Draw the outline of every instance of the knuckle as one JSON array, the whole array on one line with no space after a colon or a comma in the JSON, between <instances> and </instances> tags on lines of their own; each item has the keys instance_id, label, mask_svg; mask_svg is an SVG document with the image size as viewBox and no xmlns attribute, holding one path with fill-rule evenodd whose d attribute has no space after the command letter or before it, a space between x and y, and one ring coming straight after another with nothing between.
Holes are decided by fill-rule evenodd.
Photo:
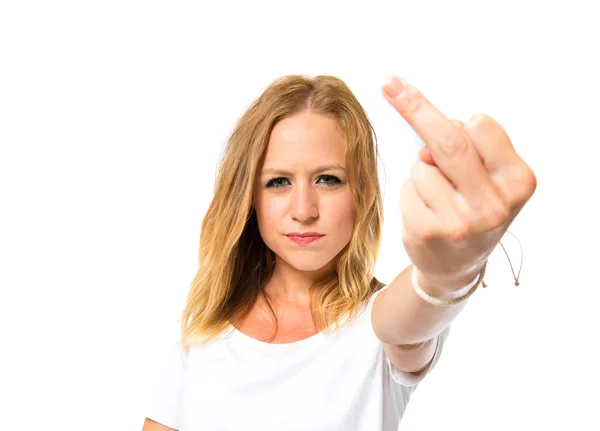
<instances>
[{"instance_id":1,"label":"knuckle","mask_svg":"<svg viewBox=\"0 0 600 431\"><path fill-rule=\"evenodd\" d=\"M429 225L422 225L417 232L417 234L418 240L422 243L428 243L438 237L438 235L437 231L433 226Z\"/></svg>"},{"instance_id":2,"label":"knuckle","mask_svg":"<svg viewBox=\"0 0 600 431\"><path fill-rule=\"evenodd\" d=\"M460 120L456 119L452 119L451 122L458 128L462 128L466 125Z\"/></svg>"},{"instance_id":3,"label":"knuckle","mask_svg":"<svg viewBox=\"0 0 600 431\"><path fill-rule=\"evenodd\" d=\"M430 241L436 236L434 232L434 227L430 225L421 223L414 220L409 220L405 218L403 220L403 226L402 239L405 244L420 245L426 244Z\"/></svg>"},{"instance_id":4,"label":"knuckle","mask_svg":"<svg viewBox=\"0 0 600 431\"><path fill-rule=\"evenodd\" d=\"M537 187L537 179L533 171L526 165L517 170L514 181L515 187L517 191L517 198L520 203L527 201L531 197L535 191Z\"/></svg>"},{"instance_id":5,"label":"knuckle","mask_svg":"<svg viewBox=\"0 0 600 431\"><path fill-rule=\"evenodd\" d=\"M420 92L410 85L405 91L403 107L404 107L404 113L410 116L416 116L423 106L424 100Z\"/></svg>"},{"instance_id":6,"label":"knuckle","mask_svg":"<svg viewBox=\"0 0 600 431\"><path fill-rule=\"evenodd\" d=\"M496 202L498 203L489 204L486 209L485 219L486 221L485 225L489 226L493 229L497 228L504 225L508 221L510 213L509 208L505 204L501 202Z\"/></svg>"},{"instance_id":7,"label":"knuckle","mask_svg":"<svg viewBox=\"0 0 600 431\"><path fill-rule=\"evenodd\" d=\"M470 223L463 221L457 223L450 227L447 233L447 237L453 242L457 242L458 243L466 241L469 237L471 233L471 228Z\"/></svg>"},{"instance_id":8,"label":"knuckle","mask_svg":"<svg viewBox=\"0 0 600 431\"><path fill-rule=\"evenodd\" d=\"M460 129L453 127L443 136L442 141L440 146L445 153L450 156L459 156L464 154L468 148L466 140L464 135Z\"/></svg>"},{"instance_id":9,"label":"knuckle","mask_svg":"<svg viewBox=\"0 0 600 431\"><path fill-rule=\"evenodd\" d=\"M495 121L492 118L487 115L482 113L477 113L479 114L476 114L470 118L466 125L467 128L476 128L484 126L493 122Z\"/></svg>"}]
</instances>

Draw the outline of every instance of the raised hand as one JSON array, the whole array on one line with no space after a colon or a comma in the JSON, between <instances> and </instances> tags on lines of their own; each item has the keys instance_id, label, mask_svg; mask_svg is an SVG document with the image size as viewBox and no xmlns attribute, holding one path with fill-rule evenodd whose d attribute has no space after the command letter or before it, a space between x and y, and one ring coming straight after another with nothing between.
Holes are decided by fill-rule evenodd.
<instances>
[{"instance_id":1,"label":"raised hand","mask_svg":"<svg viewBox=\"0 0 600 431\"><path fill-rule=\"evenodd\" d=\"M475 277L514 219L535 191L536 178L530 167L518 155L502 126L489 116L481 114L473 116L464 126L460 121L448 119L414 87L397 76L387 81L383 88L384 96L406 120L426 144L412 170L411 177L403 186L401 193L401 208L403 220L403 239L408 255L419 271L419 277L433 283L457 286L470 281Z\"/></svg>"}]
</instances>

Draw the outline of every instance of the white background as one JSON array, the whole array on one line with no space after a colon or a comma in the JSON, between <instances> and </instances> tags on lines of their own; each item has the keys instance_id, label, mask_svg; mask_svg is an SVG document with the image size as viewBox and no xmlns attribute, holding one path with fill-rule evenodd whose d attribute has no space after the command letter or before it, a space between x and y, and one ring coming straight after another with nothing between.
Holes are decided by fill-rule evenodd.
<instances>
[{"instance_id":1,"label":"white background","mask_svg":"<svg viewBox=\"0 0 600 431\"><path fill-rule=\"evenodd\" d=\"M598 280L598 168L599 30L595 2L489 1L234 2L74 1L33 2L13 0L0 4L0 328L3 353L0 357L0 422L3 430L141 430L147 381L178 331L177 320L196 269L200 223L211 198L216 164L221 149L239 116L273 79L284 74L333 74L345 80L365 108L377 132L383 164L382 181L385 191L385 238L376 276L387 283L409 263L400 240L399 189L416 157L415 135L381 96L380 89L387 75L399 74L421 89L447 116L464 120L481 111L499 120L538 178L539 189L510 229L522 241L525 257L520 288L513 285L508 262L499 248L491 257L486 279L490 287L478 291L455 322L441 361L415 393L400 430L599 429ZM517 267L520 251L509 235L505 243Z\"/></svg>"}]
</instances>

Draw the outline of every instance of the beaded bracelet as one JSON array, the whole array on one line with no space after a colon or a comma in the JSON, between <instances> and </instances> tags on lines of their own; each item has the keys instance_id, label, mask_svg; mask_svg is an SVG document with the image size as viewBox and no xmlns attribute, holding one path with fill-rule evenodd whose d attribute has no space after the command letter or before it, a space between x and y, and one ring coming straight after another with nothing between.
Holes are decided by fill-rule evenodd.
<instances>
[{"instance_id":1,"label":"beaded bracelet","mask_svg":"<svg viewBox=\"0 0 600 431\"><path fill-rule=\"evenodd\" d=\"M433 297L424 291L418 283L417 278L417 270L416 266L413 266L412 273L412 284L417 294L423 299L427 302L437 306L447 306L456 304L465 300L473 294L477 288L483 281L487 264L487 260L483 266L473 286L467 293L457 298L449 300L442 299Z\"/></svg>"},{"instance_id":2,"label":"beaded bracelet","mask_svg":"<svg viewBox=\"0 0 600 431\"><path fill-rule=\"evenodd\" d=\"M425 292L419 285L417 279L417 268L413 265L412 276L412 285L419 296L426 301L432 304L442 306L452 305L465 300L472 295L479 285L480 283L484 288L488 286L483 279L487 264L487 259L473 285L467 293L461 297L450 300L445 300L433 297ZM520 241L512 232L508 231L505 233L507 233L513 236L518 242L521 253L521 259L518 272L519 273L515 274L514 267L506 249L501 240L499 243L509 262L510 268L515 281L515 287L520 285L519 279L523 263L523 249Z\"/></svg>"}]
</instances>

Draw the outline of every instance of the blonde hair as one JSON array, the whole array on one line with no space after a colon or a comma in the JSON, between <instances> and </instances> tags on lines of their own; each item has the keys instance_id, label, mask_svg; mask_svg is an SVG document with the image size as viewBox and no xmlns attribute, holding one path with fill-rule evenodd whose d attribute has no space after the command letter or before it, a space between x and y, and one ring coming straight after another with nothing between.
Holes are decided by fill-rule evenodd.
<instances>
[{"instance_id":1,"label":"blonde hair","mask_svg":"<svg viewBox=\"0 0 600 431\"><path fill-rule=\"evenodd\" d=\"M383 219L381 195L377 172L378 153L375 133L362 107L346 84L338 78L324 75L313 77L291 75L276 79L250 107L239 120L224 149L216 177L213 199L202 222L199 253L199 268L192 282L181 318L181 343L187 350L192 344L209 342L243 321L252 308L272 274L276 256L264 243L259 232L253 204L253 184L262 163L272 130L278 121L307 110L334 118L347 138L347 173L356 213L355 225L350 241L339 254L335 270L313 284L311 294L318 292L312 303L317 305L312 314L316 327L323 331L339 328L344 317L349 320L358 315L373 293L383 285L373 276L381 239L381 231Z\"/></svg>"}]
</instances>

